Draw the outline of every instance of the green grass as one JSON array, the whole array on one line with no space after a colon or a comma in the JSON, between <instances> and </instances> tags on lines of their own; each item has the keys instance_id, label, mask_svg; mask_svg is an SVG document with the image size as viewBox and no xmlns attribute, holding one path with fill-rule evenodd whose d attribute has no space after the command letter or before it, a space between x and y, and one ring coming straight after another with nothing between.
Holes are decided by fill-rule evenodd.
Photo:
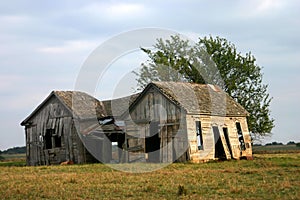
<instances>
[{"instance_id":1,"label":"green grass","mask_svg":"<svg viewBox=\"0 0 300 200\"><path fill-rule=\"evenodd\" d=\"M21 160L22 161L4 161L0 162L0 167L6 166L7 167L16 167L25 166L26 164L26 162Z\"/></svg>"},{"instance_id":2,"label":"green grass","mask_svg":"<svg viewBox=\"0 0 300 200\"><path fill-rule=\"evenodd\" d=\"M162 169L156 171L145 173L127 173L114 170L105 165L100 164L80 165L56 166L22 167L4 165L0 166L0 199L48 199L299 199L300 195L300 153L292 154L262 154L256 155L253 161L242 160L238 161L212 162L199 164L181 163L172 164Z\"/></svg>"},{"instance_id":3,"label":"green grass","mask_svg":"<svg viewBox=\"0 0 300 200\"><path fill-rule=\"evenodd\" d=\"M1 154L1 157L4 159L1 159L0 163L0 167L3 166L25 166L26 164L26 155L24 154Z\"/></svg>"},{"instance_id":4,"label":"green grass","mask_svg":"<svg viewBox=\"0 0 300 200\"><path fill-rule=\"evenodd\" d=\"M25 160L26 156L26 154L0 154L2 158L3 156L4 160L4 161L19 160Z\"/></svg>"}]
</instances>

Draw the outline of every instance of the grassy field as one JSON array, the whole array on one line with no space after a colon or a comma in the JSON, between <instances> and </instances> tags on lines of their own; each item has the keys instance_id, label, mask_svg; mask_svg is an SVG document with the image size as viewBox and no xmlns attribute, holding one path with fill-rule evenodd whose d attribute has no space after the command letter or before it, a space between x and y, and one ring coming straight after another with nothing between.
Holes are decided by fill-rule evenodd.
<instances>
[{"instance_id":1,"label":"grassy field","mask_svg":"<svg viewBox=\"0 0 300 200\"><path fill-rule=\"evenodd\" d=\"M296 144L293 144L289 145L276 145L258 146L253 146L253 152L256 154L267 154L290 153L300 153L300 148L295 145Z\"/></svg>"},{"instance_id":2,"label":"grassy field","mask_svg":"<svg viewBox=\"0 0 300 200\"><path fill-rule=\"evenodd\" d=\"M300 199L300 153L295 153L291 154L257 154L252 162L244 160L236 161L213 162L198 164L172 164L165 168L153 172L137 174L135 173L127 173L114 170L105 165L99 164L79 165L57 166L42 166L36 167L12 166L15 161L0 163L0 199L192 199L293 199Z\"/></svg>"}]
</instances>

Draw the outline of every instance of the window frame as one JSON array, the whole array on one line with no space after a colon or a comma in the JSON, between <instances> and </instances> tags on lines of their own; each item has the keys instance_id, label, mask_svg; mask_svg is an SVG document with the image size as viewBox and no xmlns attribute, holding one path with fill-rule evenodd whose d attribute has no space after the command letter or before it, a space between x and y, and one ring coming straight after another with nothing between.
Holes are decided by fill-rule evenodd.
<instances>
[{"instance_id":1,"label":"window frame","mask_svg":"<svg viewBox=\"0 0 300 200\"><path fill-rule=\"evenodd\" d=\"M62 146L62 141L61 136L60 136L55 133L55 129L46 129L46 133L43 139L44 144L44 148L47 149L61 148Z\"/></svg>"},{"instance_id":2,"label":"window frame","mask_svg":"<svg viewBox=\"0 0 300 200\"><path fill-rule=\"evenodd\" d=\"M204 150L203 139L203 135L202 130L201 121L197 121L199 120L195 121L196 130L197 146L197 150Z\"/></svg>"},{"instance_id":3,"label":"window frame","mask_svg":"<svg viewBox=\"0 0 300 200\"><path fill-rule=\"evenodd\" d=\"M238 138L240 145L241 151L245 151L246 149L246 145L242 129L241 124L241 123L237 121L236 124L235 122L237 132Z\"/></svg>"}]
</instances>

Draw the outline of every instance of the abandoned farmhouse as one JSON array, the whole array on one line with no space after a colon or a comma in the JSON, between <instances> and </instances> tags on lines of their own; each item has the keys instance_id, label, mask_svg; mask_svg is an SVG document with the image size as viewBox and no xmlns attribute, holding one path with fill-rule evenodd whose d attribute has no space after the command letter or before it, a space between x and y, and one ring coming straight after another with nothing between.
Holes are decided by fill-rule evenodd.
<instances>
[{"instance_id":1,"label":"abandoned farmhouse","mask_svg":"<svg viewBox=\"0 0 300 200\"><path fill-rule=\"evenodd\" d=\"M252 157L252 151L251 140L247 124L248 113L243 107L217 86L179 82L151 82L141 93L118 99L100 101L85 93L77 91L54 91L20 124L25 127L26 145L27 150L26 155L27 165L47 165L58 164L65 161L71 161L75 163L101 162L106 163L137 162L149 162L162 163L191 161L192 162L202 162L217 159L239 159Z\"/></svg>"}]
</instances>

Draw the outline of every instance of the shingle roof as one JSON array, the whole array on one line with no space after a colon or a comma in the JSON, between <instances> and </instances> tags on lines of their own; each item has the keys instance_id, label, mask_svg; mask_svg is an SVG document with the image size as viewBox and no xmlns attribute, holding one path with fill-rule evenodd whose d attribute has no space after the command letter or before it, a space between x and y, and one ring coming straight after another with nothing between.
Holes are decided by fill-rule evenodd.
<instances>
[{"instance_id":1,"label":"shingle roof","mask_svg":"<svg viewBox=\"0 0 300 200\"><path fill-rule=\"evenodd\" d=\"M179 106L185 109L187 113L194 114L202 114L226 116L247 116L249 113L239 104L226 93L217 86L202 84L198 84L182 82L153 82L148 85L141 95L142 95L147 88L154 86L169 99ZM137 99L140 94L135 94L130 96L101 102L95 98L83 92L75 91L52 91L50 95L20 124L25 125L31 117L37 113L50 98L54 96L58 98L75 117L82 119L99 117L98 118L109 116L120 116L127 111L129 106Z\"/></svg>"},{"instance_id":2,"label":"shingle roof","mask_svg":"<svg viewBox=\"0 0 300 200\"><path fill-rule=\"evenodd\" d=\"M101 102L95 98L83 92L75 91L54 91L54 93L67 107L73 114L76 117L83 119L97 117L99 118L107 116L105 108L102 102Z\"/></svg>"},{"instance_id":3,"label":"shingle roof","mask_svg":"<svg viewBox=\"0 0 300 200\"><path fill-rule=\"evenodd\" d=\"M128 109L130 104L134 101L138 94L133 95L112 100L100 101L88 94L83 92L77 91L52 91L48 97L20 124L25 125L32 116L33 116L45 105L48 100L54 96L59 99L62 104L67 108L74 117L81 119L100 118L108 116L112 116L117 117L124 113Z\"/></svg>"},{"instance_id":4,"label":"shingle roof","mask_svg":"<svg viewBox=\"0 0 300 200\"><path fill-rule=\"evenodd\" d=\"M225 116L247 116L249 113L239 104L225 92L217 86L210 85L204 84L199 84L183 82L154 82L150 84L155 87L168 98L175 103L185 109L187 113L194 114L203 114Z\"/></svg>"},{"instance_id":5,"label":"shingle roof","mask_svg":"<svg viewBox=\"0 0 300 200\"><path fill-rule=\"evenodd\" d=\"M25 125L49 100L54 97L58 98L63 105L67 108L74 117L82 119L93 118L99 117L97 118L99 118L107 116L103 103L99 101L95 98L83 92L75 91L52 91L48 97L29 115L26 119L21 122L21 125Z\"/></svg>"},{"instance_id":6,"label":"shingle roof","mask_svg":"<svg viewBox=\"0 0 300 200\"><path fill-rule=\"evenodd\" d=\"M102 101L103 104L105 108L107 115L117 117L121 116L121 115L129 109L129 107L134 100L138 97L139 93L128 96L111 100Z\"/></svg>"}]
</instances>

